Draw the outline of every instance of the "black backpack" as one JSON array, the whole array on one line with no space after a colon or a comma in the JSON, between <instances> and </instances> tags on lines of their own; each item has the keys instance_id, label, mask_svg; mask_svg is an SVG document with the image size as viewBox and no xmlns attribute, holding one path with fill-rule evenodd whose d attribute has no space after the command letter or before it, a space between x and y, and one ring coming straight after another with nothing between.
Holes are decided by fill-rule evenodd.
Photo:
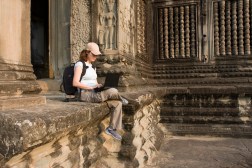
<instances>
[{"instance_id":1,"label":"black backpack","mask_svg":"<svg viewBox=\"0 0 252 168\"><path fill-rule=\"evenodd\" d=\"M63 80L61 85L60 87L61 91L62 91L67 95L71 95L75 96L74 100L75 98L76 100L76 95L78 95L78 91L77 87L74 87L73 85L74 69L74 65L76 64L72 63L71 65L67 66L64 70L63 76ZM85 62L81 61L83 64L83 69L80 79L80 81L85 74L86 72L86 68L87 70L88 66L86 66ZM71 99L67 98L63 101L71 101L69 100Z\"/></svg>"}]
</instances>

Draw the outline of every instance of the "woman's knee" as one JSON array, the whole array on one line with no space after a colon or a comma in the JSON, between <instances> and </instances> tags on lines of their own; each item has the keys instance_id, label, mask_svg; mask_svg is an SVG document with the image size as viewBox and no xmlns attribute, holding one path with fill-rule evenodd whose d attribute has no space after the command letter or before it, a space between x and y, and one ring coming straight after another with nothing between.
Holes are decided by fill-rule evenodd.
<instances>
[{"instance_id":1,"label":"woman's knee","mask_svg":"<svg viewBox=\"0 0 252 168\"><path fill-rule=\"evenodd\" d=\"M118 90L115 88L111 88L107 90L110 94L118 94Z\"/></svg>"},{"instance_id":2,"label":"woman's knee","mask_svg":"<svg viewBox=\"0 0 252 168\"><path fill-rule=\"evenodd\" d=\"M122 102L118 100L112 100L114 101L110 101L109 104L112 106L110 107L118 108L122 108Z\"/></svg>"}]
</instances>

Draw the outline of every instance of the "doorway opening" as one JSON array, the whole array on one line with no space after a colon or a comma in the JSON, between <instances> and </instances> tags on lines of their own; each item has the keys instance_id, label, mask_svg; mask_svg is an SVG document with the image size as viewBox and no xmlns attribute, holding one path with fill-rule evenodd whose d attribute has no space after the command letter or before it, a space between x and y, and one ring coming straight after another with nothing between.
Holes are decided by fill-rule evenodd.
<instances>
[{"instance_id":1,"label":"doorway opening","mask_svg":"<svg viewBox=\"0 0 252 168\"><path fill-rule=\"evenodd\" d=\"M48 29L49 29L48 23L49 23L48 15L49 11L49 7L48 0L39 1L35 0L31 0L31 62L33 66L34 72L38 80L39 79L44 78L48 78L49 76L49 33Z\"/></svg>"}]
</instances>

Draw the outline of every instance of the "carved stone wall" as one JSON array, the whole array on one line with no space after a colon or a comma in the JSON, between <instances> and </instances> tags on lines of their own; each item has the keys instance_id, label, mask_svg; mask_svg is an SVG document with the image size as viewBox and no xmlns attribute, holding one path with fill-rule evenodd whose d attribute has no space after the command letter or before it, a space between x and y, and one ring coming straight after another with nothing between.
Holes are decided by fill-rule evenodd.
<instances>
[{"instance_id":1,"label":"carved stone wall","mask_svg":"<svg viewBox=\"0 0 252 168\"><path fill-rule=\"evenodd\" d=\"M161 5L157 4L154 9L156 13L155 15L157 29L155 34L157 35L156 40L157 38L157 55L155 56L155 60L163 60L174 59L193 58L198 57L198 48L196 44L198 35L197 27L199 23L197 16L197 14L199 11L199 3L185 3L181 2L178 4L172 2L170 3Z\"/></svg>"},{"instance_id":2,"label":"carved stone wall","mask_svg":"<svg viewBox=\"0 0 252 168\"><path fill-rule=\"evenodd\" d=\"M143 57L144 60L147 60L146 54L146 47L145 40L146 32L144 28L146 19L145 12L145 1L141 0L137 1L129 0L131 1L114 1L116 6L116 13L118 14L116 20L116 25L117 47L115 48L106 49L106 44L102 45L104 42L104 38L99 39L99 31L102 34L106 32L106 28L102 33L102 26L101 26L103 22L100 17L103 10L105 11L104 13L106 14L107 8L100 9L105 6L101 4L113 3L112 1L106 0L95 1L92 5L94 9L92 14L93 24L93 31L92 38L94 41L98 41L102 50L103 56L99 57L97 61L97 72L100 77L104 75L109 72L123 73L121 82L118 84L121 86L128 86L142 84L147 83L139 77L141 73L138 73L137 68L139 64L143 67L140 61L135 59L138 58ZM106 17L105 19L105 25L107 24Z\"/></svg>"},{"instance_id":3,"label":"carved stone wall","mask_svg":"<svg viewBox=\"0 0 252 168\"><path fill-rule=\"evenodd\" d=\"M231 55L240 56L251 55L251 33L252 35L251 28L251 6L252 0L227 0L225 1L217 1L213 2L213 6L214 12L213 16L214 24L214 56L227 56Z\"/></svg>"},{"instance_id":4,"label":"carved stone wall","mask_svg":"<svg viewBox=\"0 0 252 168\"><path fill-rule=\"evenodd\" d=\"M134 5L134 1L132 0L128 1L118 1L118 49L120 54L123 55L131 53L133 53L134 45L134 36L135 20L134 22L135 15L133 11Z\"/></svg>"},{"instance_id":5,"label":"carved stone wall","mask_svg":"<svg viewBox=\"0 0 252 168\"><path fill-rule=\"evenodd\" d=\"M146 54L146 12L147 14L146 8L146 4L145 0L138 0L136 4L136 17L137 23L136 21L137 33L137 56L142 60L148 61L149 60Z\"/></svg>"},{"instance_id":6,"label":"carved stone wall","mask_svg":"<svg viewBox=\"0 0 252 168\"><path fill-rule=\"evenodd\" d=\"M71 51L72 61L74 61L78 60L79 56L79 54L82 50L82 49L86 47L86 44L90 41L91 37L91 14L90 10L91 8L90 1L88 0L72 0L71 9L72 7L71 18L70 38L71 44Z\"/></svg>"},{"instance_id":7,"label":"carved stone wall","mask_svg":"<svg viewBox=\"0 0 252 168\"><path fill-rule=\"evenodd\" d=\"M100 0L96 2L97 9L97 13L98 13L96 17L93 17L93 22L96 23L97 33L96 32L97 38L97 42L102 50L105 52L108 50L117 50L117 40L118 34L117 30L118 24L117 4L117 0ZM99 21L95 22L95 20L96 19ZM94 29L96 28L94 27L93 27Z\"/></svg>"}]
</instances>

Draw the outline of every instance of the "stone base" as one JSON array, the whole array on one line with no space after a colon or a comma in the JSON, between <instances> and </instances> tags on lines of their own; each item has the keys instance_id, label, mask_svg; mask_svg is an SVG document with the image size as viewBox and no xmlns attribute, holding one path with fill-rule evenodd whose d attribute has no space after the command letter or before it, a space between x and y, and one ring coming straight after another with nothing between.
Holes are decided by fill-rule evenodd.
<instances>
[{"instance_id":1,"label":"stone base","mask_svg":"<svg viewBox=\"0 0 252 168\"><path fill-rule=\"evenodd\" d=\"M0 73L1 77L0 86L0 97L5 96L9 96L27 94L34 94L38 93L42 90L36 81L36 77L33 72L33 68L31 64L24 65L7 63L0 63Z\"/></svg>"},{"instance_id":2,"label":"stone base","mask_svg":"<svg viewBox=\"0 0 252 168\"><path fill-rule=\"evenodd\" d=\"M34 80L35 81L0 81L0 95L1 97L6 96L20 95L25 94L35 94L41 92L41 89L38 83Z\"/></svg>"},{"instance_id":3,"label":"stone base","mask_svg":"<svg viewBox=\"0 0 252 168\"><path fill-rule=\"evenodd\" d=\"M12 97L1 99L0 100L0 110L5 110L17 108L21 108L30 106L41 105L46 104L46 97L44 96L21 96L19 97Z\"/></svg>"}]
</instances>

